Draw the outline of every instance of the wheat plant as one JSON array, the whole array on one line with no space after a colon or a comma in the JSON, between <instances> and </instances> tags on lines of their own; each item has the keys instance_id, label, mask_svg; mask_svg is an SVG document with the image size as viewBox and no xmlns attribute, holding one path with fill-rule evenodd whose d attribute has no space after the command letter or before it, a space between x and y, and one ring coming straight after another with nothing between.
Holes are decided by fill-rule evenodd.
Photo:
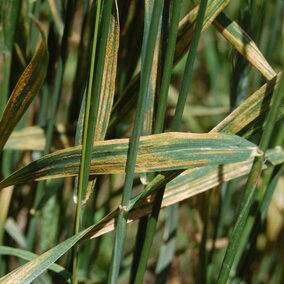
<instances>
[{"instance_id":1,"label":"wheat plant","mask_svg":"<svg viewBox=\"0 0 284 284\"><path fill-rule=\"evenodd\" d=\"M49 1L0 0L0 7L0 164L0 283L280 283L284 282L283 240L284 184L283 170L284 156L284 81L281 76L284 60L283 38L284 4L282 0L269 1L259 0L204 0L196 1L174 0L82 0Z\"/></svg>"}]
</instances>

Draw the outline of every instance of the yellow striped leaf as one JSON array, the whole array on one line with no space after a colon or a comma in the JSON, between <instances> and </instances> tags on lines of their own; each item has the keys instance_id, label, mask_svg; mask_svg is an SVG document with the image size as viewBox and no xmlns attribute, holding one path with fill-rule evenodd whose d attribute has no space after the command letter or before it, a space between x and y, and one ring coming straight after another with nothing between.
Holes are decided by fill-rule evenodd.
<instances>
[{"instance_id":1,"label":"yellow striped leaf","mask_svg":"<svg viewBox=\"0 0 284 284\"><path fill-rule=\"evenodd\" d=\"M45 41L43 32L41 32L42 38L41 42L38 48L36 53L22 74L15 87L5 108L4 112L0 121L0 150L2 150L9 137L16 125L27 109L40 89L44 81L46 75L48 64L48 52L47 47Z\"/></svg>"},{"instance_id":2,"label":"yellow striped leaf","mask_svg":"<svg viewBox=\"0 0 284 284\"><path fill-rule=\"evenodd\" d=\"M263 126L264 120L270 108L272 95L274 88L277 88L281 77L281 72L275 78L266 84L265 84L254 93L250 96L238 107L229 115L221 122L215 127L210 132L217 132L234 133L239 135L243 137L247 137L256 132L260 130ZM283 103L278 114L278 120L284 116L284 105Z\"/></svg>"},{"instance_id":3,"label":"yellow striped leaf","mask_svg":"<svg viewBox=\"0 0 284 284\"><path fill-rule=\"evenodd\" d=\"M243 55L254 67L258 69L267 80L273 79L276 75L275 71L274 71L265 58L254 42L249 36L235 21L231 21L224 13L221 13L214 22L215 25L219 31L224 37L226 39L233 45L233 47L237 49L239 53Z\"/></svg>"},{"instance_id":4,"label":"yellow striped leaf","mask_svg":"<svg viewBox=\"0 0 284 284\"><path fill-rule=\"evenodd\" d=\"M147 172L152 172L182 169L205 166L212 164L222 165L229 163L242 161L260 154L255 145L248 141L237 136L217 133L207 134L173 133L164 133L162 134L152 135L141 137L136 166L136 173ZM15 184L30 182L36 180L73 176L78 175L81 156L81 146L76 146L47 155L39 159L19 170L0 183L0 188ZM129 143L129 139L117 139L105 141L96 141L93 148L90 174L105 174L124 173Z\"/></svg>"},{"instance_id":5,"label":"yellow striped leaf","mask_svg":"<svg viewBox=\"0 0 284 284\"><path fill-rule=\"evenodd\" d=\"M233 179L237 176L241 176L247 174L250 170L253 159L249 159L242 162L225 165L221 170L217 165L210 167L190 170L189 172L185 172L179 176L179 179L184 179L183 182L174 180L167 185L162 207L168 206L176 202L179 202L188 197L204 191L204 187L208 189L217 185L221 182ZM61 243L53 248L4 277L0 278L0 283L30 283L58 259L80 241L97 237L115 229L115 223L120 209L115 209L99 222L96 224L91 226ZM146 215L151 211L153 198L150 195L141 199L137 199L138 201L129 215L128 224ZM161 177L160 180L156 183L156 187L160 187L167 182L165 177ZM275 155L271 152L268 159L272 160ZM191 175L189 183L186 175ZM206 176L201 172L205 170L206 172ZM278 162L283 163L284 159ZM279 153L279 149L275 150ZM201 179L197 179L198 175ZM282 157L284 158L283 152Z\"/></svg>"}]
</instances>

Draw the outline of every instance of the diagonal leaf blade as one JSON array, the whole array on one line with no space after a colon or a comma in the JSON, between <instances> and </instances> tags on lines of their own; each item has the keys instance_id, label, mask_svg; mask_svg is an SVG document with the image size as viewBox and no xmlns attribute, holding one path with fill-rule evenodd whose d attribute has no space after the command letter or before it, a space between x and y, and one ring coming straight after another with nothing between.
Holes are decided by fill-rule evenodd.
<instances>
[{"instance_id":1,"label":"diagonal leaf blade","mask_svg":"<svg viewBox=\"0 0 284 284\"><path fill-rule=\"evenodd\" d=\"M215 127L210 132L216 132L235 133L243 137L247 137L254 133L263 128L264 119L271 106L271 101L273 90L278 87L282 73L278 73L276 77L272 80L265 84L260 88L253 94L247 98L244 102L222 121ZM281 119L284 113L283 102L277 116L277 120Z\"/></svg>"},{"instance_id":2,"label":"diagonal leaf blade","mask_svg":"<svg viewBox=\"0 0 284 284\"><path fill-rule=\"evenodd\" d=\"M237 49L239 53L243 55L254 67L258 69L261 74L268 80L273 79L276 75L275 71L274 71L260 51L257 46L254 42L249 36L235 21L231 21L223 12L215 19L214 23L218 30L224 37L226 39L233 45L233 47Z\"/></svg>"},{"instance_id":3,"label":"diagonal leaf blade","mask_svg":"<svg viewBox=\"0 0 284 284\"><path fill-rule=\"evenodd\" d=\"M0 121L0 149L3 149L4 146L17 123L23 115L33 100L36 95L39 91L44 81L46 75L48 64L48 52L43 33L42 33L42 39L36 53L22 74L15 87L6 106Z\"/></svg>"}]
</instances>

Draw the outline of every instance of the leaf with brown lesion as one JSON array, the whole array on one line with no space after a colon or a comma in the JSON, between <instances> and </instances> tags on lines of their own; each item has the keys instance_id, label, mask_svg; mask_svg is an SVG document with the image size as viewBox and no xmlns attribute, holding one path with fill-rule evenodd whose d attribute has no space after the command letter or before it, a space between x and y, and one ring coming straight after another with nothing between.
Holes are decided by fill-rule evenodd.
<instances>
[{"instance_id":1,"label":"leaf with brown lesion","mask_svg":"<svg viewBox=\"0 0 284 284\"><path fill-rule=\"evenodd\" d=\"M250 142L237 136L219 133L203 134L179 133L164 133L160 134L145 136L141 137L140 142L135 170L137 173L176 170L203 166L207 166L213 164L221 165L245 160L249 158L260 154L256 146ZM20 169L0 183L0 188L15 184L31 182L32 181L71 176L78 176L81 157L81 146L77 146L61 150L45 156ZM95 141L92 153L92 159L90 169L90 175L124 173L129 145L129 139L115 139L104 141Z\"/></svg>"},{"instance_id":2,"label":"leaf with brown lesion","mask_svg":"<svg viewBox=\"0 0 284 284\"><path fill-rule=\"evenodd\" d=\"M106 135L109 124L110 117L113 105L115 92L116 82L117 65L119 45L120 32L118 12L115 8L111 16L106 52L104 63L104 68L101 88L99 102L98 113L94 128L95 129L94 136L94 141L100 141L104 140ZM83 195L83 202L86 202L90 197L93 191L96 181L94 175L89 182L85 197Z\"/></svg>"},{"instance_id":3,"label":"leaf with brown lesion","mask_svg":"<svg viewBox=\"0 0 284 284\"><path fill-rule=\"evenodd\" d=\"M185 179L179 182L174 178L174 171L169 175L159 175L146 187L146 191L132 203L132 208L129 208L130 211L128 221L130 223L148 214L152 209L152 197L147 195L150 190L152 194L159 188L168 183L163 201L162 208L169 206L174 203L179 202L190 196L195 195L222 182L222 180L227 181L233 179L237 176L242 176L247 174L251 169L253 158L248 160L236 163L225 165L222 171L223 175L220 179L220 171L218 167L214 166L206 168L192 169L191 172L181 174L177 179ZM77 243L85 240L95 238L114 230L117 216L119 212L119 207L111 212L100 221L61 243L8 275L0 279L0 283L16 283L14 281L20 281L18 283L29 283L37 277L59 258L69 250ZM275 156L273 152L270 152L269 159L273 160ZM284 160L280 160L276 163L283 163ZM201 172L205 170L207 174ZM190 177L185 177L188 173ZM279 153L279 149L275 150ZM284 158L282 149L282 157ZM167 182L172 179L170 183Z\"/></svg>"},{"instance_id":4,"label":"leaf with brown lesion","mask_svg":"<svg viewBox=\"0 0 284 284\"><path fill-rule=\"evenodd\" d=\"M259 71L267 80L272 80L276 75L276 73L267 61L255 43L251 38L236 22L231 20L222 12L216 19L214 23L219 32L223 35L223 37L231 43L233 47Z\"/></svg>"},{"instance_id":5,"label":"leaf with brown lesion","mask_svg":"<svg viewBox=\"0 0 284 284\"><path fill-rule=\"evenodd\" d=\"M42 39L36 53L29 64L25 69L18 81L12 93L4 110L2 117L0 121L0 150L2 150L4 146L16 125L27 109L35 97L38 93L44 82L48 66L48 51L43 32L41 30ZM39 24L37 23L37 24L39 28Z\"/></svg>"},{"instance_id":6,"label":"leaf with brown lesion","mask_svg":"<svg viewBox=\"0 0 284 284\"><path fill-rule=\"evenodd\" d=\"M265 117L269 110L271 105L271 100L274 89L278 87L281 77L281 73L278 73L276 77L272 80L265 84L252 94L229 115L215 127L210 132L217 132L234 133L242 136L243 137L248 137L253 134L257 132L262 130L264 122ZM284 114L284 104L280 107L280 111L278 114L277 120L283 118Z\"/></svg>"}]
</instances>

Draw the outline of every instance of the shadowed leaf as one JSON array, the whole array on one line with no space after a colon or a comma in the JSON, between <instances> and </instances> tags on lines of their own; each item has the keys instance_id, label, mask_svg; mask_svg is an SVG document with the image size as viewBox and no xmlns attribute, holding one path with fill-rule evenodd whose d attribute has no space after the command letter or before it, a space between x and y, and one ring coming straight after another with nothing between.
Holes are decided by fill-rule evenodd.
<instances>
[{"instance_id":1,"label":"shadowed leaf","mask_svg":"<svg viewBox=\"0 0 284 284\"><path fill-rule=\"evenodd\" d=\"M258 48L254 42L249 36L235 21L231 21L224 13L221 13L214 22L216 27L220 32L233 46L235 48L255 67L260 71L267 80L270 80L276 76L275 72L269 64Z\"/></svg>"}]
</instances>

